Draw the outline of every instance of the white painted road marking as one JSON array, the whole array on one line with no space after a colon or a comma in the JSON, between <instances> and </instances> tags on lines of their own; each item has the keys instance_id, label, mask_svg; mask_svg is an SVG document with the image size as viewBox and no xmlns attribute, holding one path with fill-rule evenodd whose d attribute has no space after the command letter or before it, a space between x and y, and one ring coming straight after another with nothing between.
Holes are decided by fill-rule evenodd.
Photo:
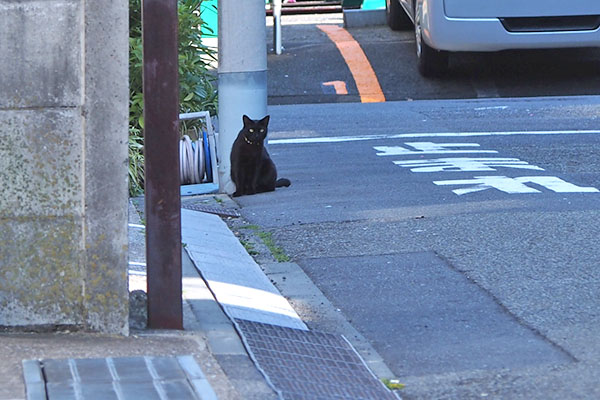
<instances>
[{"instance_id":1,"label":"white painted road marking","mask_svg":"<svg viewBox=\"0 0 600 400\"><path fill-rule=\"evenodd\" d=\"M440 154L452 154L491 153L499 153L494 150L475 150L455 149L460 147L477 148L481 146L476 143L444 143L422 142L406 142L404 143L415 150L411 150L401 146L375 146L374 149L378 151L377 156L404 155Z\"/></svg>"},{"instance_id":2,"label":"white painted road marking","mask_svg":"<svg viewBox=\"0 0 600 400\"><path fill-rule=\"evenodd\" d=\"M504 110L509 108L509 106L488 106L484 107L477 107L473 109L477 111L491 110L495 110L497 109Z\"/></svg>"},{"instance_id":3,"label":"white painted road marking","mask_svg":"<svg viewBox=\"0 0 600 400\"><path fill-rule=\"evenodd\" d=\"M332 143L362 141L388 139L417 138L440 137L475 137L498 136L515 136L538 135L566 135L589 134L600 134L600 130L569 130L549 131L507 131L485 132L450 132L428 133L415 133L393 134L378 135L350 136L320 137L312 137L281 139L270 139L267 144L303 144Z\"/></svg>"},{"instance_id":4,"label":"white painted road marking","mask_svg":"<svg viewBox=\"0 0 600 400\"><path fill-rule=\"evenodd\" d=\"M438 159L415 160L399 161L393 161L393 163L402 167L410 167L412 172L434 172L455 171L468 172L495 171L498 167L537 170L543 171L543 168L528 164L527 162L514 158L440 158Z\"/></svg>"},{"instance_id":5,"label":"white painted road marking","mask_svg":"<svg viewBox=\"0 0 600 400\"><path fill-rule=\"evenodd\" d=\"M558 177L548 176L530 176L511 178L504 176L477 176L473 179L434 181L433 183L437 185L473 185L469 188L453 189L454 194L460 195L477 192L493 188L509 194L534 193L542 193L538 190L530 187L524 183L533 183L544 187L554 192L561 193L596 193L600 191L592 187L582 187L566 182Z\"/></svg>"},{"instance_id":6,"label":"white painted road marking","mask_svg":"<svg viewBox=\"0 0 600 400\"><path fill-rule=\"evenodd\" d=\"M483 152L488 153L498 153L493 150L479 150L480 145L476 143L444 143L422 142L407 142L402 146L374 146L378 156L413 156L418 155L422 158L392 161L396 165L406 168L415 173L468 172L496 171L496 168L509 168L544 171L544 169L516 158L482 157L473 158L465 157L459 157L428 159L423 159L422 154L467 153ZM469 187L452 190L455 194L460 195L473 193L493 188L508 194L541 193L541 191L525 184L530 183L541 186L558 193L596 193L600 191L593 187L582 187L566 182L558 177L548 176L529 176L512 178L504 176L478 176L473 179L443 180L432 181L436 185L441 186L460 185Z\"/></svg>"}]
</instances>

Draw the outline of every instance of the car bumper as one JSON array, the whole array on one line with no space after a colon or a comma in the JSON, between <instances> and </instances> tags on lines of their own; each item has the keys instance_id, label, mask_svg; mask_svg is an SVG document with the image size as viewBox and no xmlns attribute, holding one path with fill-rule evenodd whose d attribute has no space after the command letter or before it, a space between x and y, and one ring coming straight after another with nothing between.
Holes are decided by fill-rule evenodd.
<instances>
[{"instance_id":1,"label":"car bumper","mask_svg":"<svg viewBox=\"0 0 600 400\"><path fill-rule=\"evenodd\" d=\"M424 2L425 9L423 16L423 38L430 47L440 50L455 51L496 51L514 49L558 48L581 47L600 47L600 29L580 31L534 32L508 32L498 18L452 18L445 15L442 1L429 0Z\"/></svg>"}]
</instances>

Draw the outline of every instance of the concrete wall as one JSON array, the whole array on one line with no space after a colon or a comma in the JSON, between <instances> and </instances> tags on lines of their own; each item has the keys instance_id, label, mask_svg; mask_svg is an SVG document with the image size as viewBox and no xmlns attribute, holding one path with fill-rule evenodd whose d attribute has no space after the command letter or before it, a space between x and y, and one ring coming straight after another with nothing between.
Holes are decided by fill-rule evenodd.
<instances>
[{"instance_id":1,"label":"concrete wall","mask_svg":"<svg viewBox=\"0 0 600 400\"><path fill-rule=\"evenodd\" d=\"M127 334L127 217L128 23L128 0L87 1L79 0L0 0L0 180L2 187L0 198L0 326L24 326L31 327L65 325L112 333Z\"/></svg>"}]
</instances>

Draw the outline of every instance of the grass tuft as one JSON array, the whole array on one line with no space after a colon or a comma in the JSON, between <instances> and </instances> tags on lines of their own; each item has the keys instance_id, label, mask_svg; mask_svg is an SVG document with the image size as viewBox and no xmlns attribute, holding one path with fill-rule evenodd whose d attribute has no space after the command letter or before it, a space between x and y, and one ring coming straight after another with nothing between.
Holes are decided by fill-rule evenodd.
<instances>
[{"instance_id":1,"label":"grass tuft","mask_svg":"<svg viewBox=\"0 0 600 400\"><path fill-rule=\"evenodd\" d=\"M263 242L269 249L277 262L289 262L290 258L284 253L283 249L275 244L272 237L272 233L260 231L256 232Z\"/></svg>"},{"instance_id":2,"label":"grass tuft","mask_svg":"<svg viewBox=\"0 0 600 400\"><path fill-rule=\"evenodd\" d=\"M392 379L392 380L384 378L382 381L387 388L391 390L400 390L405 388L405 385L401 383L396 379Z\"/></svg>"}]
</instances>

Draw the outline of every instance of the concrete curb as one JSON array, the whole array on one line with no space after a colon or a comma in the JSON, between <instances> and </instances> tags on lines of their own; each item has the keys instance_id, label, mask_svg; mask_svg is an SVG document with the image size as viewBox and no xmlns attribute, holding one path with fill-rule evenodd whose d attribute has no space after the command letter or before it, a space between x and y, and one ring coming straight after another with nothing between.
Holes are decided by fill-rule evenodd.
<instances>
[{"instance_id":1,"label":"concrete curb","mask_svg":"<svg viewBox=\"0 0 600 400\"><path fill-rule=\"evenodd\" d=\"M185 209L182 209L182 240L186 245L186 250L219 303L230 317L297 329L308 330L306 326L291 306L264 274L258 265L219 216ZM222 268L225 262L228 268Z\"/></svg>"},{"instance_id":2,"label":"concrete curb","mask_svg":"<svg viewBox=\"0 0 600 400\"><path fill-rule=\"evenodd\" d=\"M359 28L371 26L386 25L386 9L364 10L357 9L357 10L349 9L351 10L343 10L344 28Z\"/></svg>"},{"instance_id":3,"label":"concrete curb","mask_svg":"<svg viewBox=\"0 0 600 400\"><path fill-rule=\"evenodd\" d=\"M191 336L201 345L206 347L235 391L245 399L254 400L273 400L277 397L249 356L232 322L205 282L188 253L188 249L184 248L182 252L182 288L184 323L185 332L192 332L198 334ZM144 235L136 225L141 223L138 212L143 216L143 197L135 199L136 207L130 206L130 222L135 225L130 227L130 238L135 244L130 250L130 260L135 260L134 266L130 264L130 271L143 270L138 282L129 280L139 289L145 288L145 246ZM233 234L216 215L197 213L207 215L206 221L193 220L201 225L192 226L192 230L186 230L187 235L203 239L207 230L211 232L212 240L218 240ZM214 196L205 196L209 205L215 205ZM182 216L193 211L182 209ZM206 383L214 387L209 378ZM225 398L238 399L236 395ZM217 231L224 226L227 230ZM181 221L185 224L186 220L184 216ZM225 254L232 258L231 252ZM237 245L242 246L237 240ZM251 258L246 252L246 257Z\"/></svg>"},{"instance_id":4,"label":"concrete curb","mask_svg":"<svg viewBox=\"0 0 600 400\"><path fill-rule=\"evenodd\" d=\"M248 354L231 320L225 313L206 284L204 279L200 277L196 267L186 251L184 251L182 257L183 283L184 313L189 312L192 316L183 318L186 323L185 329L201 332L211 353L238 392L243 393L245 399L269 400L278 398Z\"/></svg>"}]
</instances>

